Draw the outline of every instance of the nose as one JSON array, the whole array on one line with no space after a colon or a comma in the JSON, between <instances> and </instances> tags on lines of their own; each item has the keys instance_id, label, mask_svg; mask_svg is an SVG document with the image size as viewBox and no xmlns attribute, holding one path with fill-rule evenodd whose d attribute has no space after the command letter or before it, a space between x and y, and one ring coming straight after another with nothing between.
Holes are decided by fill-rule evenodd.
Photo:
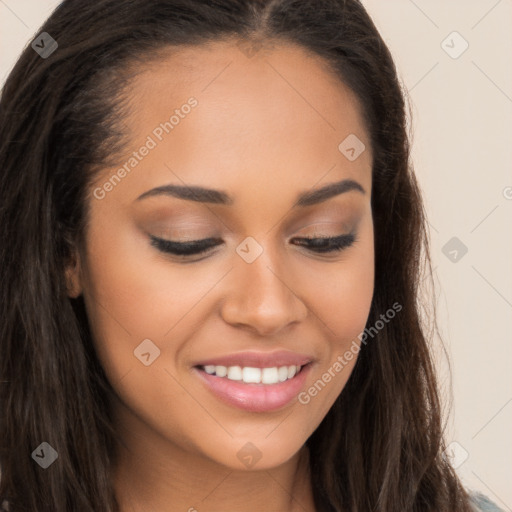
<instances>
[{"instance_id":1,"label":"nose","mask_svg":"<svg viewBox=\"0 0 512 512\"><path fill-rule=\"evenodd\" d=\"M282 270L283 265L276 265L277 259L269 256L268 251L264 251L256 260L249 264L244 261L237 261L235 269L231 273L227 293L221 309L221 315L226 322L239 328L241 327L255 332L263 336L272 336L291 324L301 322L308 315L308 309L299 294L299 288L297 278Z\"/></svg>"}]
</instances>

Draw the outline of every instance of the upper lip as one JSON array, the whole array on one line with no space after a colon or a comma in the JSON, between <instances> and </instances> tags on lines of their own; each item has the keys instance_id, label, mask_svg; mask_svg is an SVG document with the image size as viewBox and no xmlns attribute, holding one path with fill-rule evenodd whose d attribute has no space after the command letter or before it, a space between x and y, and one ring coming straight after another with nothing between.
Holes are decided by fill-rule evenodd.
<instances>
[{"instance_id":1,"label":"upper lip","mask_svg":"<svg viewBox=\"0 0 512 512\"><path fill-rule=\"evenodd\" d=\"M228 367L233 366L261 368L287 366L295 365L300 366L307 364L313 360L310 356L304 354L282 350L273 352L246 352L234 353L227 355L215 357L207 360L203 360L195 364L195 366L219 365Z\"/></svg>"}]
</instances>

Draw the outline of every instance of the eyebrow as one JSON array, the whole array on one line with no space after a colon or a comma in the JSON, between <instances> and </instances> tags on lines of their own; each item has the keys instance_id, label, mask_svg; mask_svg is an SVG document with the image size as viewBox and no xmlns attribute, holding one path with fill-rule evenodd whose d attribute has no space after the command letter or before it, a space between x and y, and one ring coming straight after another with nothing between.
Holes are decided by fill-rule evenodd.
<instances>
[{"instance_id":1,"label":"eyebrow","mask_svg":"<svg viewBox=\"0 0 512 512\"><path fill-rule=\"evenodd\" d=\"M157 187L145 192L136 199L138 200L159 195L163 195L175 197L181 199L205 203L227 205L231 205L235 202L225 191L190 185L186 186L174 185L169 184ZM358 191L365 195L365 189L356 181L349 179L345 179L341 181L328 184L320 188L303 192L298 195L293 207L304 207L318 204L338 195L351 191Z\"/></svg>"}]
</instances>

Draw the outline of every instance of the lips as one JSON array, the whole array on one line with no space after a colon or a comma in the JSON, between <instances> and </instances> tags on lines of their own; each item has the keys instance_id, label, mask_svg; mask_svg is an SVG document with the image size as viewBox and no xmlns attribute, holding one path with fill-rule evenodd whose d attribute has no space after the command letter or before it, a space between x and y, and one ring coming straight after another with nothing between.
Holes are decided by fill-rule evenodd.
<instances>
[{"instance_id":1,"label":"lips","mask_svg":"<svg viewBox=\"0 0 512 512\"><path fill-rule=\"evenodd\" d=\"M193 368L195 374L216 397L226 404L252 412L268 412L277 410L291 403L303 387L310 370L313 358L307 355L284 351L272 352L274 353L252 352L238 353L200 361ZM251 374L261 373L261 382L244 382L246 376L244 374L249 369ZM233 370L232 378L225 374L225 370ZM223 369L218 376L213 369ZM278 380L273 374L277 371L279 375ZM283 375L286 367L287 375Z\"/></svg>"},{"instance_id":2,"label":"lips","mask_svg":"<svg viewBox=\"0 0 512 512\"><path fill-rule=\"evenodd\" d=\"M311 367L309 364L301 368L301 371L292 378L285 381L270 385L264 384L245 383L240 381L234 381L226 378L208 374L199 368L194 368L194 372L212 394L224 403L234 407L248 411L261 413L274 411L282 408L294 401L303 388Z\"/></svg>"},{"instance_id":3,"label":"lips","mask_svg":"<svg viewBox=\"0 0 512 512\"><path fill-rule=\"evenodd\" d=\"M260 368L291 366L303 366L311 362L313 358L307 355L288 351L266 352L250 352L236 353L200 361L193 365L197 367L214 366L224 366L229 367L234 366Z\"/></svg>"}]
</instances>

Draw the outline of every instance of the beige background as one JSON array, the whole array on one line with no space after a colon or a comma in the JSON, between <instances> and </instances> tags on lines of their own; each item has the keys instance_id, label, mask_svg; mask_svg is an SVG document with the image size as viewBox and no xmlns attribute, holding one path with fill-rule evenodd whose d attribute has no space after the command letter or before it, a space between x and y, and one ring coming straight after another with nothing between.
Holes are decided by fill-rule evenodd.
<instances>
[{"instance_id":1,"label":"beige background","mask_svg":"<svg viewBox=\"0 0 512 512\"><path fill-rule=\"evenodd\" d=\"M450 452L453 462L466 485L484 492L506 510L512 511L512 332L512 65L512 0L363 0L364 4L394 55L404 86L409 92L412 107L413 153L414 165L424 192L430 224L433 265L437 286L439 325L452 362L453 402L448 424L447 441L452 443ZM38 27L59 2L54 0L0 0L0 84L4 81L21 50L38 34ZM447 403L450 395L445 362L441 360L439 366ZM469 250L464 254L455 246L444 247L453 236ZM470 46L458 57L465 44Z\"/></svg>"}]
</instances>

